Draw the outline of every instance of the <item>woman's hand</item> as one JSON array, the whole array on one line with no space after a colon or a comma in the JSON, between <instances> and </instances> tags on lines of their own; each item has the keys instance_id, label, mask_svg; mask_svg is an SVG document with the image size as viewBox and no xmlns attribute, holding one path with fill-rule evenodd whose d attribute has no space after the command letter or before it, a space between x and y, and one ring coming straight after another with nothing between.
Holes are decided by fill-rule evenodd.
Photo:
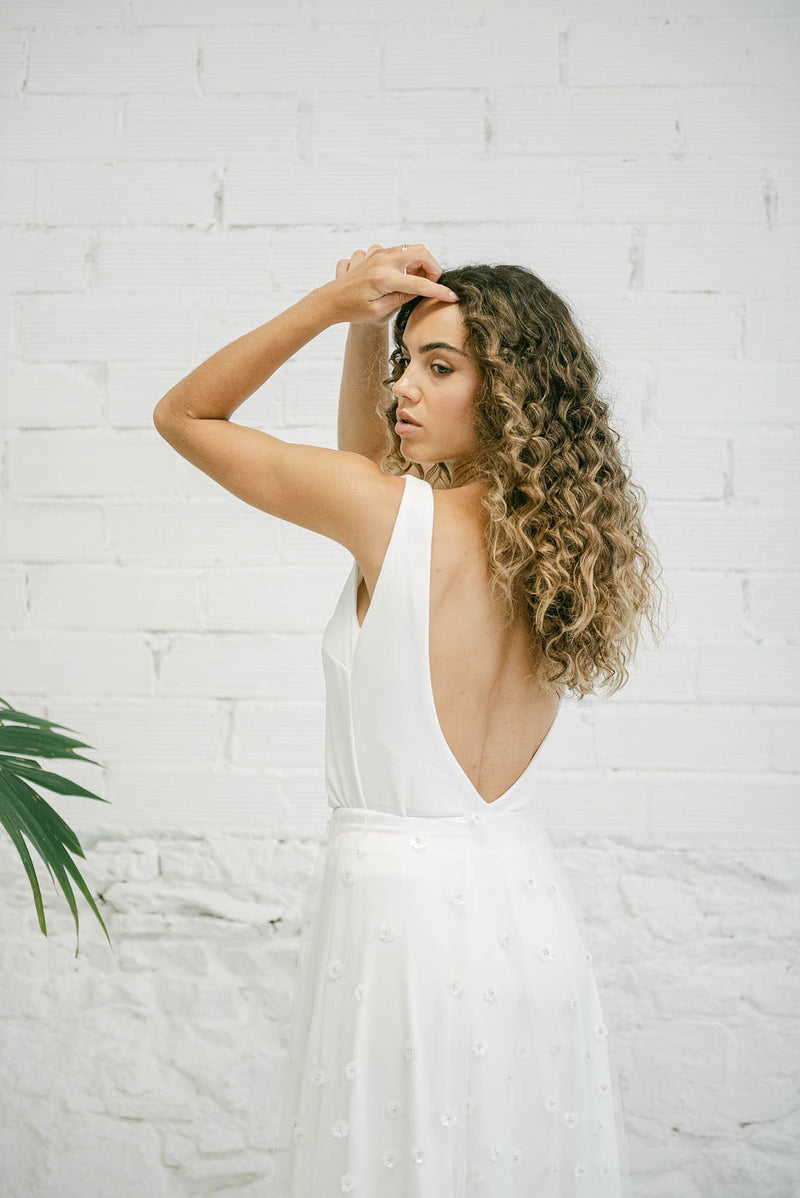
<instances>
[{"instance_id":1,"label":"woman's hand","mask_svg":"<svg viewBox=\"0 0 800 1198\"><path fill-rule=\"evenodd\" d=\"M373 244L368 251L358 250L349 258L337 262L335 279L320 288L332 306L337 322L386 324L403 303L413 296L422 295L449 303L458 302L458 297L450 289L435 282L443 270L423 244L408 245L404 251L401 247L386 248Z\"/></svg>"}]
</instances>

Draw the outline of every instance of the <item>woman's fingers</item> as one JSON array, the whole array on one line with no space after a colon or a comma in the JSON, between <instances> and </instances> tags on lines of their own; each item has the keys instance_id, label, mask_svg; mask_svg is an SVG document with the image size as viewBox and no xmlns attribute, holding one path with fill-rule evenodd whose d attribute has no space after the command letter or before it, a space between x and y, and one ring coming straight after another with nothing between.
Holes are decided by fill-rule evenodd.
<instances>
[{"instance_id":1,"label":"woman's fingers","mask_svg":"<svg viewBox=\"0 0 800 1198\"><path fill-rule=\"evenodd\" d=\"M406 268L406 273L418 275L421 273L435 281L442 274L442 268L427 248L421 242L413 245L407 245L405 250L400 247L395 247L395 252L400 263L400 269Z\"/></svg>"},{"instance_id":2,"label":"woman's fingers","mask_svg":"<svg viewBox=\"0 0 800 1198\"><path fill-rule=\"evenodd\" d=\"M359 261L368 256L366 252L359 249L354 252L349 259L342 259L337 262L336 266L335 277L338 278L347 273L351 266L356 265Z\"/></svg>"},{"instance_id":3,"label":"woman's fingers","mask_svg":"<svg viewBox=\"0 0 800 1198\"><path fill-rule=\"evenodd\" d=\"M453 302L457 297L449 288L436 282L442 273L442 268L427 248L423 244L407 245L405 250L397 246L391 251L400 271L405 267L406 271L402 281L397 282L397 291L407 294L424 296L447 302Z\"/></svg>"},{"instance_id":4,"label":"woman's fingers","mask_svg":"<svg viewBox=\"0 0 800 1198\"><path fill-rule=\"evenodd\" d=\"M337 277L368 257L380 252L390 255L401 271L405 268L405 274L423 275L434 281L442 274L442 268L424 244L407 245L405 250L400 246L389 248L373 243L368 250L359 249L354 252L349 259L344 259L337 263Z\"/></svg>"},{"instance_id":5,"label":"woman's fingers","mask_svg":"<svg viewBox=\"0 0 800 1198\"><path fill-rule=\"evenodd\" d=\"M398 283L397 290L412 295L419 295L433 298L439 301L451 303L458 300L458 296L447 287L439 284L423 275L416 275L408 274L403 277L403 281Z\"/></svg>"},{"instance_id":6,"label":"woman's fingers","mask_svg":"<svg viewBox=\"0 0 800 1198\"><path fill-rule=\"evenodd\" d=\"M350 322L375 322L376 314L381 322L411 296L429 297L439 302L451 303L458 301L458 296L447 287L436 282L442 273L442 268L428 249L422 244L386 248L374 243L368 250L358 249L347 259L341 259L336 265L336 280L350 272L350 276L337 292L340 299L340 310ZM366 263L366 259L373 259L378 254L378 260Z\"/></svg>"}]
</instances>

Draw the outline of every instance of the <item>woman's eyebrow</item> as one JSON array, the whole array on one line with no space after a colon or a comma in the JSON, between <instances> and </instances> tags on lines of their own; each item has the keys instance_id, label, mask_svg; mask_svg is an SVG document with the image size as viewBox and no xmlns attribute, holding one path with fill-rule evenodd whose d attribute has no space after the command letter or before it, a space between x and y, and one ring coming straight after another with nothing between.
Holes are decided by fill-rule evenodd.
<instances>
[{"instance_id":1,"label":"woman's eyebrow","mask_svg":"<svg viewBox=\"0 0 800 1198\"><path fill-rule=\"evenodd\" d=\"M419 352L424 353L439 348L451 351L466 357L469 356L462 350L447 343L439 341L425 344L419 348ZM400 346L404 349L408 348L404 341L400 340Z\"/></svg>"}]
</instances>

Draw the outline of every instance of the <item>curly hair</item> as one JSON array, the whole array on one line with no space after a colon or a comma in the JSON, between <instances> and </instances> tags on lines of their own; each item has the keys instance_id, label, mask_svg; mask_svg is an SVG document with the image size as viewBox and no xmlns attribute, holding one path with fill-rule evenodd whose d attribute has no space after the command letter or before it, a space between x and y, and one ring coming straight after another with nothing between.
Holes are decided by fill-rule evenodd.
<instances>
[{"instance_id":1,"label":"curly hair","mask_svg":"<svg viewBox=\"0 0 800 1198\"><path fill-rule=\"evenodd\" d=\"M443 271L436 281L457 292L467 348L476 360L480 382L473 402L477 451L465 465L470 476L484 479L488 487L482 501L487 516L484 535L493 601L499 602L506 628L522 610L529 618L532 645L547 683L581 697L607 684L613 694L628 681L627 658L636 654L641 620L646 618L657 642L660 630L654 616L661 566L641 522L647 496L632 479L618 448L620 436L609 424L609 404L598 395L599 368L574 320L569 305L530 270L517 265L471 264ZM427 468L404 458L395 428L398 399L391 392L378 409L386 421L388 447L380 463L383 471L399 475L413 472L430 483L453 484L448 464L439 461ZM390 377L380 381L388 390L400 377L401 340L411 313L424 297L416 295L401 306L394 319Z\"/></svg>"}]
</instances>

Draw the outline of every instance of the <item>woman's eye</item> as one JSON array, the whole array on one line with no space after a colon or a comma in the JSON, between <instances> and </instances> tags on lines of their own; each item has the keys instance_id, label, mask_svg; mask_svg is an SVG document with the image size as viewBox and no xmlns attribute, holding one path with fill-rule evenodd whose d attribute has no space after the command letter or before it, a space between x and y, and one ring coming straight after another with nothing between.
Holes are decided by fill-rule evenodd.
<instances>
[{"instance_id":1,"label":"woman's eye","mask_svg":"<svg viewBox=\"0 0 800 1198\"><path fill-rule=\"evenodd\" d=\"M452 373L452 370L440 363L432 363L432 369L435 369L437 373L446 374ZM409 362L409 359L405 357L401 357L396 360L401 370L401 373L405 371Z\"/></svg>"}]
</instances>

